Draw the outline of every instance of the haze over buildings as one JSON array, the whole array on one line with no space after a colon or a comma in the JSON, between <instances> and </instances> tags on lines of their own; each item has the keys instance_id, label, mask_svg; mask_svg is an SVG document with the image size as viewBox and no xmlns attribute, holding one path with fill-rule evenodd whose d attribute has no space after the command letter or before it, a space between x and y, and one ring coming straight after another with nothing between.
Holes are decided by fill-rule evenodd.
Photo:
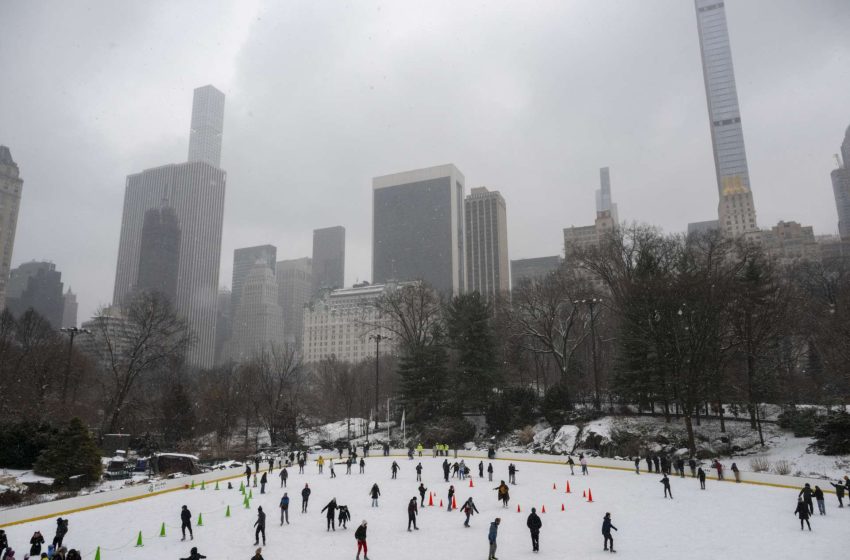
<instances>
[{"instance_id":1,"label":"haze over buildings","mask_svg":"<svg viewBox=\"0 0 850 560\"><path fill-rule=\"evenodd\" d=\"M53 262L33 261L21 265L12 270L8 283L6 298L6 308L17 318L24 314L27 310L32 309L46 319L55 330L63 326L64 305L62 276Z\"/></svg>"},{"instance_id":2,"label":"haze over buildings","mask_svg":"<svg viewBox=\"0 0 850 560\"><path fill-rule=\"evenodd\" d=\"M326 228L313 230L312 268L312 297L318 297L323 290L333 290L345 287L345 228L341 226L335 226Z\"/></svg>"},{"instance_id":3,"label":"haze over buildings","mask_svg":"<svg viewBox=\"0 0 850 560\"><path fill-rule=\"evenodd\" d=\"M14 247L18 216L22 193L23 183L18 167L12 157L8 147L0 145L0 312L4 308L8 280L10 272L12 255Z\"/></svg>"},{"instance_id":4,"label":"haze over buildings","mask_svg":"<svg viewBox=\"0 0 850 560\"><path fill-rule=\"evenodd\" d=\"M838 217L838 228L841 239L850 240L850 167L847 166L850 161L850 125L845 132L845 136L840 149L840 157L838 157L838 167L831 172L831 176L836 208Z\"/></svg>"}]
</instances>

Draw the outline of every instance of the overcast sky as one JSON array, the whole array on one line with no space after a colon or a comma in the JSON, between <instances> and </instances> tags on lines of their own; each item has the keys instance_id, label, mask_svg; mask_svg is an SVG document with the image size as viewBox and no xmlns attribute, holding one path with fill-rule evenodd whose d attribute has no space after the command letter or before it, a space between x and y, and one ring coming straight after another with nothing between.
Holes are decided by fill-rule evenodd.
<instances>
[{"instance_id":1,"label":"overcast sky","mask_svg":"<svg viewBox=\"0 0 850 560\"><path fill-rule=\"evenodd\" d=\"M212 83L227 95L222 164L228 173L220 284L229 286L234 248L269 243L277 245L279 259L310 255L313 228L342 224L347 230L346 283L371 278L371 180L372 176L452 162L465 174L467 190L482 185L501 191L507 201L510 259L558 254L562 249L562 227L593 223L599 167L610 165L613 195L622 219L654 223L669 231L682 231L688 222L716 218L717 195L693 2L689 0L615 0L482 2L462 1L179 1L114 2L2 0L0 8L0 144L9 145L25 183L12 265L35 259L53 261L79 296L81 321L112 296L126 174L186 159L193 87ZM814 226L817 234L835 234L838 224L829 173L850 117L850 3L846 0L726 0L726 5L753 192L760 227L791 219Z\"/></svg>"}]
</instances>

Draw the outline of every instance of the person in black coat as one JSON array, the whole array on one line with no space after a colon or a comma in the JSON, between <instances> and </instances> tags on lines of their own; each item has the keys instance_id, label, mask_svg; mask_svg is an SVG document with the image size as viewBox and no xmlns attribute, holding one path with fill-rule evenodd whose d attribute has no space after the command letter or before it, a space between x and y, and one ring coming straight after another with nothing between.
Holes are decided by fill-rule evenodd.
<instances>
[{"instance_id":1,"label":"person in black coat","mask_svg":"<svg viewBox=\"0 0 850 560\"><path fill-rule=\"evenodd\" d=\"M359 462L359 469L360 474L364 474L365 470L365 462L362 456Z\"/></svg>"},{"instance_id":2,"label":"person in black coat","mask_svg":"<svg viewBox=\"0 0 850 560\"><path fill-rule=\"evenodd\" d=\"M266 486L268 480L267 477L267 473L263 472L260 482L261 486L261 489L260 493L263 494L265 493L265 484Z\"/></svg>"},{"instance_id":3,"label":"person in black coat","mask_svg":"<svg viewBox=\"0 0 850 560\"><path fill-rule=\"evenodd\" d=\"M539 551L539 534L542 527L542 521L536 512L536 508L532 508L531 512L527 519L527 527L529 528L532 542L532 550L535 552Z\"/></svg>"},{"instance_id":4,"label":"person in black coat","mask_svg":"<svg viewBox=\"0 0 850 560\"><path fill-rule=\"evenodd\" d=\"M420 504L422 508L423 507L425 506L424 501L425 493L427 492L427 488L426 487L425 488L423 483L420 483L418 490L420 495L421 500Z\"/></svg>"},{"instance_id":5,"label":"person in black coat","mask_svg":"<svg viewBox=\"0 0 850 560\"><path fill-rule=\"evenodd\" d=\"M5 551L8 547L8 539L6 534L4 530L0 529L0 553L4 553Z\"/></svg>"},{"instance_id":6,"label":"person in black coat","mask_svg":"<svg viewBox=\"0 0 850 560\"><path fill-rule=\"evenodd\" d=\"M837 498L839 502L839 508L843 508L843 501L846 487L844 486L839 479L838 484L830 482L830 483L835 489ZM0 546L0 550L2 550L2 546Z\"/></svg>"},{"instance_id":7,"label":"person in black coat","mask_svg":"<svg viewBox=\"0 0 850 560\"><path fill-rule=\"evenodd\" d=\"M701 467L698 470L698 477L700 484L701 490L705 490L706 486L705 487L706 475L704 471Z\"/></svg>"},{"instance_id":8,"label":"person in black coat","mask_svg":"<svg viewBox=\"0 0 850 560\"><path fill-rule=\"evenodd\" d=\"M465 527L470 527L469 522L472 515L479 513L475 504L472 497L467 499L460 511L465 514L466 518L464 524Z\"/></svg>"},{"instance_id":9,"label":"person in black coat","mask_svg":"<svg viewBox=\"0 0 850 560\"><path fill-rule=\"evenodd\" d=\"M262 553L262 548L257 548L254 556L252 556L251 560L264 560L264 558L261 553Z\"/></svg>"},{"instance_id":10,"label":"person in black coat","mask_svg":"<svg viewBox=\"0 0 850 560\"><path fill-rule=\"evenodd\" d=\"M452 506L452 499L455 493L455 489L453 485L450 485L448 492L448 496L447 503L448 501L447 511L452 511L453 507Z\"/></svg>"},{"instance_id":11,"label":"person in black coat","mask_svg":"<svg viewBox=\"0 0 850 560\"><path fill-rule=\"evenodd\" d=\"M381 493L377 483L374 483L370 491L370 495L372 499L372 507L378 507L378 499Z\"/></svg>"},{"instance_id":12,"label":"person in black coat","mask_svg":"<svg viewBox=\"0 0 850 560\"><path fill-rule=\"evenodd\" d=\"M445 482L449 482L449 476L450 466L446 458L443 462L442 465L444 474L444 478Z\"/></svg>"},{"instance_id":13,"label":"person in black coat","mask_svg":"<svg viewBox=\"0 0 850 560\"><path fill-rule=\"evenodd\" d=\"M602 533L604 538L604 546L603 550L608 551L609 549L611 553L616 552L614 548L613 539L611 532L611 528L616 531L617 529L612 523L610 513L606 513L603 519L602 529ZM610 543L610 549L608 548Z\"/></svg>"},{"instance_id":14,"label":"person in black coat","mask_svg":"<svg viewBox=\"0 0 850 560\"><path fill-rule=\"evenodd\" d=\"M812 515L814 510L813 505L812 498L813 492L809 483L806 483L803 488L799 493L798 497L802 497L803 501L806 505L808 507L809 515Z\"/></svg>"},{"instance_id":15,"label":"person in black coat","mask_svg":"<svg viewBox=\"0 0 850 560\"><path fill-rule=\"evenodd\" d=\"M307 513L308 503L311 491L307 483L304 488L301 492L302 500L302 513Z\"/></svg>"},{"instance_id":16,"label":"person in black coat","mask_svg":"<svg viewBox=\"0 0 850 560\"><path fill-rule=\"evenodd\" d=\"M478 468L479 474L479 478L483 478L484 474L484 467L483 460L479 462Z\"/></svg>"},{"instance_id":17,"label":"person in black coat","mask_svg":"<svg viewBox=\"0 0 850 560\"><path fill-rule=\"evenodd\" d=\"M653 461L655 472L660 473L661 471L661 466L660 468L661 461L660 457L657 455L653 457Z\"/></svg>"},{"instance_id":18,"label":"person in black coat","mask_svg":"<svg viewBox=\"0 0 850 560\"><path fill-rule=\"evenodd\" d=\"M337 503L334 497L320 512L326 512L327 522L327 531L331 530L335 531L335 516L337 508Z\"/></svg>"},{"instance_id":19,"label":"person in black coat","mask_svg":"<svg viewBox=\"0 0 850 560\"><path fill-rule=\"evenodd\" d=\"M281 487L286 488L288 476L288 471L286 467L283 467L279 475L281 479Z\"/></svg>"},{"instance_id":20,"label":"person in black coat","mask_svg":"<svg viewBox=\"0 0 850 560\"><path fill-rule=\"evenodd\" d=\"M261 506L258 509L258 516L255 522L254 527L256 528L255 533L255 546L259 544L259 537L261 533L262 535L263 547L266 543L265 524L266 520L266 516Z\"/></svg>"},{"instance_id":21,"label":"person in black coat","mask_svg":"<svg viewBox=\"0 0 850 560\"><path fill-rule=\"evenodd\" d=\"M185 541L186 530L188 529L190 535L190 539L193 540L193 532L191 524L191 513L188 509L186 505L183 505L181 511L180 515L181 519L181 523L182 541Z\"/></svg>"},{"instance_id":22,"label":"person in black coat","mask_svg":"<svg viewBox=\"0 0 850 560\"><path fill-rule=\"evenodd\" d=\"M57 524L56 533L52 543L55 549L57 549L61 547L64 538L68 531L68 519L64 519L60 517L57 520Z\"/></svg>"},{"instance_id":23,"label":"person in black coat","mask_svg":"<svg viewBox=\"0 0 850 560\"><path fill-rule=\"evenodd\" d=\"M411 524L413 527L413 529L418 530L418 527L416 523L416 518L418 513L418 509L415 496L409 502L407 507L408 517L408 531L411 531Z\"/></svg>"},{"instance_id":24,"label":"person in black coat","mask_svg":"<svg viewBox=\"0 0 850 560\"><path fill-rule=\"evenodd\" d=\"M487 471L488 473L488 481L492 483L493 477L493 471L494 471L492 463L488 463Z\"/></svg>"},{"instance_id":25,"label":"person in black coat","mask_svg":"<svg viewBox=\"0 0 850 560\"><path fill-rule=\"evenodd\" d=\"M351 517L348 507L345 505L341 505L338 509L338 523L341 528L346 529L347 527L347 522L350 521Z\"/></svg>"},{"instance_id":26,"label":"person in black coat","mask_svg":"<svg viewBox=\"0 0 850 560\"><path fill-rule=\"evenodd\" d=\"M190 551L190 555L186 558L180 559L183 560L199 560L207 558L206 556L199 553L197 547L192 547Z\"/></svg>"},{"instance_id":27,"label":"person in black coat","mask_svg":"<svg viewBox=\"0 0 850 560\"><path fill-rule=\"evenodd\" d=\"M420 461L415 468L417 474L416 475L416 480L421 482L422 480L421 474L423 468L421 463Z\"/></svg>"},{"instance_id":28,"label":"person in black coat","mask_svg":"<svg viewBox=\"0 0 850 560\"><path fill-rule=\"evenodd\" d=\"M801 531L804 530L804 522L808 527L809 531L811 531L811 527L809 519L810 515L809 506L805 502L803 497L798 497L798 503L796 508L794 512L800 519Z\"/></svg>"},{"instance_id":29,"label":"person in black coat","mask_svg":"<svg viewBox=\"0 0 850 560\"><path fill-rule=\"evenodd\" d=\"M668 477L666 473L665 473L662 478L659 482L663 484L664 490L664 494L665 500L669 496L670 499L674 499L673 498L670 486L670 482Z\"/></svg>"},{"instance_id":30,"label":"person in black coat","mask_svg":"<svg viewBox=\"0 0 850 560\"><path fill-rule=\"evenodd\" d=\"M30 556L38 557L41 553L41 546L45 543L45 539L39 531L35 531L30 541L31 546L30 551Z\"/></svg>"},{"instance_id":31,"label":"person in black coat","mask_svg":"<svg viewBox=\"0 0 850 560\"><path fill-rule=\"evenodd\" d=\"M364 520L361 524L356 530L354 535L358 546L356 560L360 560L360 553L362 549L364 556L364 560L368 560L367 533L367 522Z\"/></svg>"},{"instance_id":32,"label":"person in black coat","mask_svg":"<svg viewBox=\"0 0 850 560\"><path fill-rule=\"evenodd\" d=\"M652 471L653 473L653 464L652 459L651 457L647 455L645 459L647 464L647 471L651 473Z\"/></svg>"}]
</instances>

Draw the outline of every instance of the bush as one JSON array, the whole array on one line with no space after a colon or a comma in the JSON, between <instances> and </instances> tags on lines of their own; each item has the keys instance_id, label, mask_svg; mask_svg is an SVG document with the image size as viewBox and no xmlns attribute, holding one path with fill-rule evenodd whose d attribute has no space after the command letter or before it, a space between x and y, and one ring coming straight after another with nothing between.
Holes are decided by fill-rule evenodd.
<instances>
[{"instance_id":1,"label":"bush","mask_svg":"<svg viewBox=\"0 0 850 560\"><path fill-rule=\"evenodd\" d=\"M816 426L814 434L815 442L814 447L826 455L838 455L850 453L850 414L843 412L829 414L822 422Z\"/></svg>"},{"instance_id":2,"label":"bush","mask_svg":"<svg viewBox=\"0 0 850 560\"><path fill-rule=\"evenodd\" d=\"M566 418L571 409L567 406L566 393L560 384L556 384L546 391L541 404L541 413L550 424L554 427L559 427L566 423Z\"/></svg>"},{"instance_id":3,"label":"bush","mask_svg":"<svg viewBox=\"0 0 850 560\"><path fill-rule=\"evenodd\" d=\"M755 457L750 462L750 466L754 472L769 472L771 467L770 463L766 458L762 457Z\"/></svg>"},{"instance_id":4,"label":"bush","mask_svg":"<svg viewBox=\"0 0 850 560\"><path fill-rule=\"evenodd\" d=\"M19 469L31 469L41 453L48 445L51 439L57 433L57 429L47 424L39 424L29 421L20 422L0 425L0 467Z\"/></svg>"},{"instance_id":5,"label":"bush","mask_svg":"<svg viewBox=\"0 0 850 560\"><path fill-rule=\"evenodd\" d=\"M819 420L816 409L810 408L804 409L788 408L778 416L778 425L782 428L786 430L792 431L795 437L813 437Z\"/></svg>"},{"instance_id":6,"label":"bush","mask_svg":"<svg viewBox=\"0 0 850 560\"><path fill-rule=\"evenodd\" d=\"M518 440L521 445L526 445L530 444L534 440L535 432L533 426L526 426L519 432L518 436Z\"/></svg>"},{"instance_id":7,"label":"bush","mask_svg":"<svg viewBox=\"0 0 850 560\"><path fill-rule=\"evenodd\" d=\"M464 419L459 417L444 417L424 425L419 439L430 445L434 443L446 443L453 446L460 446L474 438L475 434L475 426L471 423Z\"/></svg>"},{"instance_id":8,"label":"bush","mask_svg":"<svg viewBox=\"0 0 850 560\"><path fill-rule=\"evenodd\" d=\"M787 475L791 473L791 465L788 461L784 460L780 460L775 463L774 468L774 472L779 475Z\"/></svg>"},{"instance_id":9,"label":"bush","mask_svg":"<svg viewBox=\"0 0 850 560\"><path fill-rule=\"evenodd\" d=\"M90 484L99 480L102 469L100 453L89 431L79 418L73 418L68 425L53 437L48 447L41 452L34 469L37 474L53 477L58 486L66 486L72 477L80 476L80 484Z\"/></svg>"},{"instance_id":10,"label":"bush","mask_svg":"<svg viewBox=\"0 0 850 560\"><path fill-rule=\"evenodd\" d=\"M493 433L500 433L514 430L533 423L535 419L535 408L537 404L537 395L531 388L514 387L505 389L499 393L495 394L488 405L486 412L486 419L489 430Z\"/></svg>"}]
</instances>

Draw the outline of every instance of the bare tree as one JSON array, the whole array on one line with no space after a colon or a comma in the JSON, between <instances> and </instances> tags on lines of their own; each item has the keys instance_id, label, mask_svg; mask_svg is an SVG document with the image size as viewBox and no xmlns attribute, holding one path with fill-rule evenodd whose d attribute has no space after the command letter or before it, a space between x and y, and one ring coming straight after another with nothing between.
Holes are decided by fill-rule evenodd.
<instances>
[{"instance_id":1,"label":"bare tree","mask_svg":"<svg viewBox=\"0 0 850 560\"><path fill-rule=\"evenodd\" d=\"M435 330L439 330L442 323L442 302L438 293L425 283L417 282L416 283L404 285L388 291L376 300L375 305L380 317L377 323L369 325L375 328L383 328L391 332L403 349L415 349L427 346L433 342Z\"/></svg>"},{"instance_id":2,"label":"bare tree","mask_svg":"<svg viewBox=\"0 0 850 560\"><path fill-rule=\"evenodd\" d=\"M246 366L249 376L253 383L253 396L259 421L268 432L272 445L279 445L286 441L297 441L297 419L305 378L300 355L292 345L280 345L272 344L263 347L257 351Z\"/></svg>"}]
</instances>

